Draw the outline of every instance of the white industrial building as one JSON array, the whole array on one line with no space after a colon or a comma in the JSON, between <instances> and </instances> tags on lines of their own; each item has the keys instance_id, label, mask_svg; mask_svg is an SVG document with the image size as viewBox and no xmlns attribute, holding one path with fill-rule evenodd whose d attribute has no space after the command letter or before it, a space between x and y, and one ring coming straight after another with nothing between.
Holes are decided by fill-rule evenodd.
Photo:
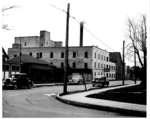
<instances>
[{"instance_id":1,"label":"white industrial building","mask_svg":"<svg viewBox=\"0 0 150 119\"><path fill-rule=\"evenodd\" d=\"M96 77L101 77L105 76L109 79L111 80L115 80L116 71L116 67L115 63L110 62L109 53L108 51L101 49L96 46L70 46L69 49L69 66L72 70L73 72L77 73L81 73L81 72L85 74L87 78L91 80ZM40 36L31 36L19 37L15 37L15 41L12 47L8 49L8 54L10 58L15 58L13 57L19 56L20 52L22 53L20 54L24 54L32 56L36 58L44 60L54 65L58 68L62 68L64 67L65 55L65 47L62 46L62 42L57 42L50 40L50 33L46 31L40 31Z\"/></svg>"}]
</instances>

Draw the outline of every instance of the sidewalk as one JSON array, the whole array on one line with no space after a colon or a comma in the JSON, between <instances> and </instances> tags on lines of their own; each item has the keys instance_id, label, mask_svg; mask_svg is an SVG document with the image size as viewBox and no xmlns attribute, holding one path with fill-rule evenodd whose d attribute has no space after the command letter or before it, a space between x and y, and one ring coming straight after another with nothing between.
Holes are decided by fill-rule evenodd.
<instances>
[{"instance_id":1,"label":"sidewalk","mask_svg":"<svg viewBox=\"0 0 150 119\"><path fill-rule=\"evenodd\" d=\"M62 83L43 83L39 84L34 84L34 87L38 87L49 86L60 86L64 84Z\"/></svg>"},{"instance_id":2,"label":"sidewalk","mask_svg":"<svg viewBox=\"0 0 150 119\"><path fill-rule=\"evenodd\" d=\"M97 93L102 92L109 90L125 87L132 86L136 84L130 84L132 85L128 85L115 87L101 89L97 89L89 91L78 93L71 94L65 95L61 95L63 96L57 95L57 97L56 98L65 103L71 104L74 105L86 107L96 109L102 110L113 111L121 113L128 115L141 116L145 117L146 115L146 105L137 104L121 102L107 100L101 99L97 99L86 97L88 95Z\"/></svg>"}]
</instances>

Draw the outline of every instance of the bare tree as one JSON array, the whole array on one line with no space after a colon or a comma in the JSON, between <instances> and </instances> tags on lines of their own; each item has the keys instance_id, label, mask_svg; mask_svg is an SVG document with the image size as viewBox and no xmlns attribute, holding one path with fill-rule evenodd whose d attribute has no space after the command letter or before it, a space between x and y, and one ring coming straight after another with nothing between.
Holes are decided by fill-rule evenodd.
<instances>
[{"instance_id":1,"label":"bare tree","mask_svg":"<svg viewBox=\"0 0 150 119\"><path fill-rule=\"evenodd\" d=\"M136 22L133 20L129 18L128 21L128 36L131 42L131 44L128 48L127 50L130 51L135 51L136 54L138 58L140 64L142 68L143 78L144 83L146 83L146 74L147 58L147 49L146 44L147 34L146 21L146 17L147 16L143 15L141 16L141 20Z\"/></svg>"}]
</instances>

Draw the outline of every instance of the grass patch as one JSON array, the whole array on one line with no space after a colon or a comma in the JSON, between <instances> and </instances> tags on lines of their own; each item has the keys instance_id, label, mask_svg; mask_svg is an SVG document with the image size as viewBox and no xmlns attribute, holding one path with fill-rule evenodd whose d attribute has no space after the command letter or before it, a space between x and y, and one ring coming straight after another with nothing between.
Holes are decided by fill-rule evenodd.
<instances>
[{"instance_id":1,"label":"grass patch","mask_svg":"<svg viewBox=\"0 0 150 119\"><path fill-rule=\"evenodd\" d=\"M146 89L143 89L140 85L136 85L138 86L127 87L119 89L115 89L108 91L100 93L89 95L87 97L95 98L99 99L103 99L117 101L130 103L141 104L146 105Z\"/></svg>"}]
</instances>

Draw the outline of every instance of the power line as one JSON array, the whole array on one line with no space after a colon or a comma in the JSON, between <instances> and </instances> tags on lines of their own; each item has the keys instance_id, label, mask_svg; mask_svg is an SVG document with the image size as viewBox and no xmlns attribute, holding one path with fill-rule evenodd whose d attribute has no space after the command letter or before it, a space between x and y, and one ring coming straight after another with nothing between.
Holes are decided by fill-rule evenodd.
<instances>
[{"instance_id":1,"label":"power line","mask_svg":"<svg viewBox=\"0 0 150 119\"><path fill-rule=\"evenodd\" d=\"M95 39L100 42L108 48L114 51L116 50L113 49L101 40L94 34L86 27L85 26L85 30Z\"/></svg>"},{"instance_id":2,"label":"power line","mask_svg":"<svg viewBox=\"0 0 150 119\"><path fill-rule=\"evenodd\" d=\"M94 34L86 27L84 27L87 32L95 39L101 43L108 48L114 51L116 51L114 49L109 46L101 40ZM56 6L52 4L50 4L50 6L62 12L67 13L64 9L59 8ZM77 18L71 15L68 16L75 20L79 25L81 23L79 22L81 21L77 20Z\"/></svg>"}]
</instances>

